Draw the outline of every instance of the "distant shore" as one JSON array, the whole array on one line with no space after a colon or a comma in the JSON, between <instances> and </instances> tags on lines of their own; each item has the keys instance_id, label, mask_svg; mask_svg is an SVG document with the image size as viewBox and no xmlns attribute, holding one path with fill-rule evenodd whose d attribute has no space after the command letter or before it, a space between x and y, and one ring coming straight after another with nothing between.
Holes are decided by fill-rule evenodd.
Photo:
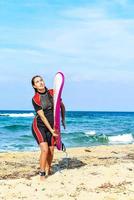
<instances>
[{"instance_id":1,"label":"distant shore","mask_svg":"<svg viewBox=\"0 0 134 200\"><path fill-rule=\"evenodd\" d=\"M52 168L53 174L46 179L45 182L40 182L38 174L39 166L38 160L39 158L39 152L18 152L0 153L0 199L7 200L11 199L14 200L20 199L33 200L43 199L60 200L66 199L71 200L89 200L87 199L96 200L134 200L134 145L118 145L116 146L101 146L93 147L71 148L67 149L67 156L65 153L55 150L55 154Z\"/></svg>"}]
</instances>

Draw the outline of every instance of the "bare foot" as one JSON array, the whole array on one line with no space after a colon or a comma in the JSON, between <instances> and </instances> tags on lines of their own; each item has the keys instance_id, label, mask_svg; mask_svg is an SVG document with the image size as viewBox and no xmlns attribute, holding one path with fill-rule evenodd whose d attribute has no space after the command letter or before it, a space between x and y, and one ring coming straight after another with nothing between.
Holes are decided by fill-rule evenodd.
<instances>
[{"instance_id":1,"label":"bare foot","mask_svg":"<svg viewBox=\"0 0 134 200\"><path fill-rule=\"evenodd\" d=\"M50 169L48 170L46 170L46 176L51 175L52 175L52 170Z\"/></svg>"},{"instance_id":2,"label":"bare foot","mask_svg":"<svg viewBox=\"0 0 134 200\"><path fill-rule=\"evenodd\" d=\"M40 176L40 181L45 181L46 177L44 176Z\"/></svg>"}]
</instances>

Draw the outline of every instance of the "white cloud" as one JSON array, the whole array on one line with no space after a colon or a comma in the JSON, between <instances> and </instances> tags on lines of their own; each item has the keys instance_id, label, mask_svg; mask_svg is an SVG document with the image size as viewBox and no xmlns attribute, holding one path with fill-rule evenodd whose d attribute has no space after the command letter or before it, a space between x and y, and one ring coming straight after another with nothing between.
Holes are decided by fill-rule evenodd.
<instances>
[{"instance_id":1,"label":"white cloud","mask_svg":"<svg viewBox=\"0 0 134 200\"><path fill-rule=\"evenodd\" d=\"M63 16L73 20L76 19L82 20L86 21L90 19L90 20L97 19L101 19L105 17L105 10L100 8L83 7L79 7L77 8L78 7L62 11L61 14Z\"/></svg>"},{"instance_id":2,"label":"white cloud","mask_svg":"<svg viewBox=\"0 0 134 200\"><path fill-rule=\"evenodd\" d=\"M36 68L41 70L44 66L48 66L48 71L52 72L53 68L58 71L59 67L68 74L71 72L74 80L85 80L93 74L94 79L103 77L104 73L104 79L108 77L107 75L113 70L109 79L114 79L114 73L118 74L119 81L121 77L120 71L126 69L130 72L134 71L133 67L134 61L133 57L134 47L134 20L116 19L110 19L105 6L100 8L96 7L86 6L86 7L66 9L59 12L63 19L55 19L54 22L57 23L57 28L51 26L47 29L43 27L39 29L22 29L18 30L14 28L9 28L3 29L3 35L1 38L1 43L3 39L12 44L11 47L3 48L0 49L0 57L2 61L0 65L9 66L11 65L14 70L18 67L22 66L28 70L29 72L31 67L35 70ZM10 36L6 33L10 32Z\"/></svg>"},{"instance_id":3,"label":"white cloud","mask_svg":"<svg viewBox=\"0 0 134 200\"><path fill-rule=\"evenodd\" d=\"M51 50L60 56L72 56L74 62L81 64L93 65L95 67L121 67L125 67L129 61L133 62L134 40L134 35L130 32L129 27L134 27L134 20L102 20L97 20L93 22L92 21L76 23L73 21L70 26L66 27L62 30L62 28L53 32L53 34L47 34L51 37L45 39L38 45L42 48L45 48Z\"/></svg>"}]
</instances>

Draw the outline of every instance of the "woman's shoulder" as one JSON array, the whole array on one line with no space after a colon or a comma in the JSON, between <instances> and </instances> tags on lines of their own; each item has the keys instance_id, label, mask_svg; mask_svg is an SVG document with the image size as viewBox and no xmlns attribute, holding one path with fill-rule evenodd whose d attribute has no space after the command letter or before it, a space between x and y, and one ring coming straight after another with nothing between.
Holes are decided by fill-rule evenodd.
<instances>
[{"instance_id":1,"label":"woman's shoulder","mask_svg":"<svg viewBox=\"0 0 134 200\"><path fill-rule=\"evenodd\" d=\"M40 95L37 91L32 98L33 99L35 99L39 97Z\"/></svg>"},{"instance_id":2,"label":"woman's shoulder","mask_svg":"<svg viewBox=\"0 0 134 200\"><path fill-rule=\"evenodd\" d=\"M36 104L40 105L41 104L40 101L40 95L37 91L37 94L36 92L32 99Z\"/></svg>"},{"instance_id":3,"label":"woman's shoulder","mask_svg":"<svg viewBox=\"0 0 134 200\"><path fill-rule=\"evenodd\" d=\"M48 89L49 94L53 96L54 94L54 90L52 89Z\"/></svg>"}]
</instances>

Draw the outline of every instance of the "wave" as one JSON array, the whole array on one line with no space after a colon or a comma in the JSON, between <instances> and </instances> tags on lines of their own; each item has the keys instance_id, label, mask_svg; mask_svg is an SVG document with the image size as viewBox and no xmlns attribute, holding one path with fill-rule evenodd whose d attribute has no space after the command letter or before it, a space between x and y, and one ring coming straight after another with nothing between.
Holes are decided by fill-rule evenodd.
<instances>
[{"instance_id":1,"label":"wave","mask_svg":"<svg viewBox=\"0 0 134 200\"><path fill-rule=\"evenodd\" d=\"M88 131L83 133L93 142L105 143L112 144L125 144L134 143L134 138L132 134L131 133L129 134L122 134L114 136L110 136L103 134L98 134L98 136L94 130L92 131Z\"/></svg>"},{"instance_id":2,"label":"wave","mask_svg":"<svg viewBox=\"0 0 134 200\"><path fill-rule=\"evenodd\" d=\"M0 116L13 117L33 117L35 115L32 113L14 113L8 114L10 113L6 113L4 114L0 114Z\"/></svg>"},{"instance_id":3,"label":"wave","mask_svg":"<svg viewBox=\"0 0 134 200\"><path fill-rule=\"evenodd\" d=\"M84 133L88 136L92 136L96 135L96 133L93 129L92 131L88 131Z\"/></svg>"},{"instance_id":4,"label":"wave","mask_svg":"<svg viewBox=\"0 0 134 200\"><path fill-rule=\"evenodd\" d=\"M2 147L4 148L0 149L0 153L5 152L9 153L8 152L10 153L11 151L14 152L18 151L21 152L22 150L22 152L26 151L30 151L30 152L34 151L38 151L38 147L34 145L29 146L31 145L25 146L27 145L22 145L14 146L16 145L12 146L9 145L8 147Z\"/></svg>"},{"instance_id":5,"label":"wave","mask_svg":"<svg viewBox=\"0 0 134 200\"><path fill-rule=\"evenodd\" d=\"M29 125L21 125L17 124L15 125L7 125L0 128L3 128L9 130L13 130L13 131L17 130L21 130L20 131L29 129Z\"/></svg>"},{"instance_id":6,"label":"wave","mask_svg":"<svg viewBox=\"0 0 134 200\"><path fill-rule=\"evenodd\" d=\"M19 138L19 140L24 141L31 141L31 139L33 139L32 133L31 135L21 135Z\"/></svg>"},{"instance_id":7,"label":"wave","mask_svg":"<svg viewBox=\"0 0 134 200\"><path fill-rule=\"evenodd\" d=\"M119 143L124 144L133 143L134 142L134 138L133 138L132 134L124 134L124 135L110 136L108 138L110 144L121 144Z\"/></svg>"}]
</instances>

